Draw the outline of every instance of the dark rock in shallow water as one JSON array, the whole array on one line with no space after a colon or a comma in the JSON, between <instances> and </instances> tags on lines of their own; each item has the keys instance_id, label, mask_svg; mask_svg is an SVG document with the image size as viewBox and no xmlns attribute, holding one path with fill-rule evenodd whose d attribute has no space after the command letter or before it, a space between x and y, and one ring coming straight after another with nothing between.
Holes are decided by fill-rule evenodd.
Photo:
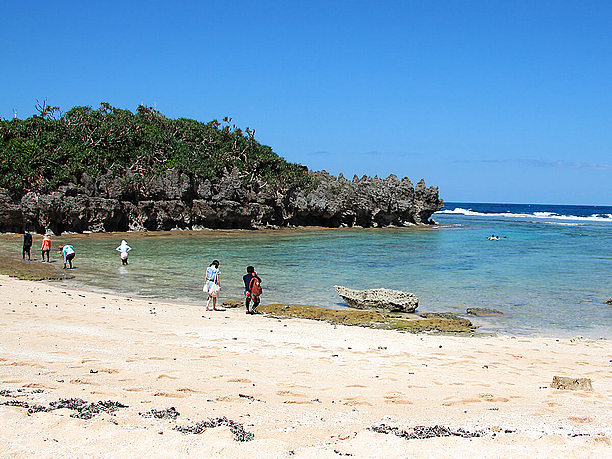
<instances>
[{"instance_id":1,"label":"dark rock in shallow water","mask_svg":"<svg viewBox=\"0 0 612 459\"><path fill-rule=\"evenodd\" d=\"M418 306L418 298L412 293L382 288L366 290L356 290L341 286L334 286L335 290L344 300L349 306L359 309L367 309L382 310L391 312L398 311L411 313L415 311Z\"/></svg>"},{"instance_id":2,"label":"dark rock in shallow water","mask_svg":"<svg viewBox=\"0 0 612 459\"><path fill-rule=\"evenodd\" d=\"M485 308L467 308L465 313L481 317L494 316L500 316L505 314L501 311L493 309Z\"/></svg>"},{"instance_id":3,"label":"dark rock in shallow water","mask_svg":"<svg viewBox=\"0 0 612 459\"><path fill-rule=\"evenodd\" d=\"M20 197L13 197L0 188L0 232L20 232L26 227L39 233L50 231L54 233L91 231L96 232L215 228L251 228L305 226L346 227L360 226L364 227L403 226L431 223L430 216L444 206L436 187L427 187L422 179L415 187L406 177L400 180L393 174L384 179L367 177L347 179L341 175L336 177L324 172L313 173L319 184L312 190L259 188L236 170L226 172L217 183L189 174L171 170L146 182L137 179L129 172L115 175L108 173L93 179L83 174L75 179L80 185L68 184L51 193L30 192Z\"/></svg>"}]
</instances>

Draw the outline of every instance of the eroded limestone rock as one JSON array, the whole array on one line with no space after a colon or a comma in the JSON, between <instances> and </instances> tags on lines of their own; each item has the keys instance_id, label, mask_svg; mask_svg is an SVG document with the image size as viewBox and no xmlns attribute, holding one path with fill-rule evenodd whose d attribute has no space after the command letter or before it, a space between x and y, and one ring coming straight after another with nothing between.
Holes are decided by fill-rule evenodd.
<instances>
[{"instance_id":1,"label":"eroded limestone rock","mask_svg":"<svg viewBox=\"0 0 612 459\"><path fill-rule=\"evenodd\" d=\"M418 308L418 298L412 293L383 288L364 290L356 290L341 286L334 286L335 290L344 300L350 306L359 309L369 309L382 310L392 312L396 311L412 313Z\"/></svg>"},{"instance_id":2,"label":"eroded limestone rock","mask_svg":"<svg viewBox=\"0 0 612 459\"><path fill-rule=\"evenodd\" d=\"M563 390L580 390L593 391L591 378L574 378L566 377L554 376L552 381L551 388Z\"/></svg>"}]
</instances>

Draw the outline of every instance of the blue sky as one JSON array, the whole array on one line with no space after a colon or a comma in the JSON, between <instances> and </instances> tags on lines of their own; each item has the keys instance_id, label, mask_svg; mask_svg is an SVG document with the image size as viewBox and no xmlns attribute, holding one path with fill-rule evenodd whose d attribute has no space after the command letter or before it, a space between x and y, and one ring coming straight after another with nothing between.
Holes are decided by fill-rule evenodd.
<instances>
[{"instance_id":1,"label":"blue sky","mask_svg":"<svg viewBox=\"0 0 612 459\"><path fill-rule=\"evenodd\" d=\"M326 2L238 1L57 2L27 1L0 3L0 117L11 118L15 107L21 119L33 115L37 98L66 110L77 105L97 105L103 101L134 111L139 104L155 106L168 117L186 117L204 121L231 116L236 126L256 128L256 137L288 160L333 173L385 176L392 173L439 187L442 198L449 201L612 204L612 1L476 1Z\"/></svg>"}]
</instances>

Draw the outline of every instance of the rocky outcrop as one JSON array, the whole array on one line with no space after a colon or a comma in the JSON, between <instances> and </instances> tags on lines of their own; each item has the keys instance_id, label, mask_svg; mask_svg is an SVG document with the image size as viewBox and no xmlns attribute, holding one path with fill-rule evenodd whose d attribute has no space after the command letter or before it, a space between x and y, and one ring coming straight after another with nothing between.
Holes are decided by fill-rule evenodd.
<instances>
[{"instance_id":1,"label":"rocky outcrop","mask_svg":"<svg viewBox=\"0 0 612 459\"><path fill-rule=\"evenodd\" d=\"M411 293L388 289L383 288L366 290L356 290L341 286L333 286L336 291L350 307L361 309L370 309L387 311L392 312L406 312L411 313L415 311L418 306L418 299L415 295Z\"/></svg>"},{"instance_id":2,"label":"rocky outcrop","mask_svg":"<svg viewBox=\"0 0 612 459\"><path fill-rule=\"evenodd\" d=\"M139 231L181 229L289 227L293 226L360 227L404 226L430 223L430 216L443 206L436 187L426 187L422 180L414 187L407 177L400 180L393 175L383 179L367 177L348 179L321 172L315 173L317 184L312 190L290 189L273 190L266 184L251 180L236 169L227 172L216 182L173 170L146 181L129 173L119 176L108 173L93 179L85 174L54 192L46 194L30 192L16 199L0 188L0 232L20 232L26 228L38 232L51 231L56 234L71 232Z\"/></svg>"}]
</instances>

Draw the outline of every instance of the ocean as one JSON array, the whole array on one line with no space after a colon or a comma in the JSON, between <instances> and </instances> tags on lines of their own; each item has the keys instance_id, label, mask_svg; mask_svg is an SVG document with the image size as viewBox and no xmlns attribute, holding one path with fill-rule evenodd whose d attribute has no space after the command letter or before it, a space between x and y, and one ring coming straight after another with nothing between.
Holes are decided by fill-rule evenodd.
<instances>
[{"instance_id":1,"label":"ocean","mask_svg":"<svg viewBox=\"0 0 612 459\"><path fill-rule=\"evenodd\" d=\"M413 292L420 298L419 312L451 312L464 314L467 307L486 307L504 311L504 317L472 318L482 333L495 332L516 335L536 335L566 337L612 338L612 306L604 303L612 297L612 206L579 206L465 203L450 203L432 217L439 223L433 228L338 229L291 229L272 231L212 231L155 233L124 233L113 235L62 236L53 238L53 247L70 241L76 248L75 279L67 281L67 285L84 286L95 290L186 302L198 307L206 301L202 292L203 272L213 259L219 259L222 273L221 301L243 298L242 278L247 265L254 265L263 282L262 302L307 304L333 308L346 307L332 287L336 284L358 289L382 287ZM129 266L123 266L115 249L124 237L132 248ZM501 238L495 241L487 240L493 233Z\"/></svg>"}]
</instances>

